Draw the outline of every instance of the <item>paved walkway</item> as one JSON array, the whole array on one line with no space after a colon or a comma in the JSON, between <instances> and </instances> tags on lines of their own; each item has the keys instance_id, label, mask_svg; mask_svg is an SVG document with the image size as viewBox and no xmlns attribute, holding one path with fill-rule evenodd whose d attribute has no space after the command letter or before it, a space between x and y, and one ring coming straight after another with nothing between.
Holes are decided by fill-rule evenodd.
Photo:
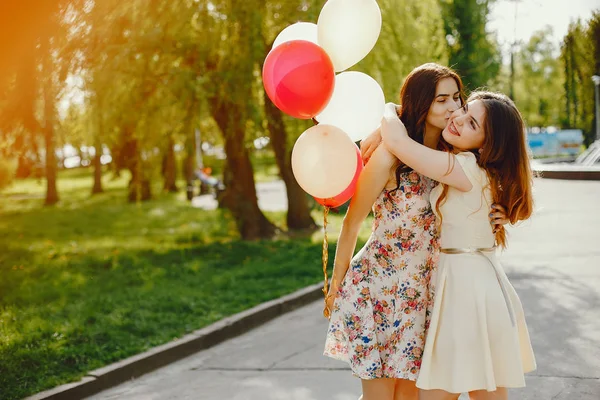
<instances>
[{"instance_id":1,"label":"paved walkway","mask_svg":"<svg viewBox=\"0 0 600 400\"><path fill-rule=\"evenodd\" d=\"M500 258L523 302L538 363L538 370L527 376L527 388L511 391L511 399L530 400L600 400L600 182L536 180L535 184L537 213L533 219L519 227L510 229L509 248ZM284 400L356 400L360 393L360 382L352 376L345 364L321 356L327 322L321 315L321 302L316 302L279 318L255 330L125 384L91 397L95 400L120 399L126 400L183 399Z\"/></svg>"},{"instance_id":2,"label":"paved walkway","mask_svg":"<svg viewBox=\"0 0 600 400\"><path fill-rule=\"evenodd\" d=\"M269 182L265 182L257 183L256 187L257 191L257 196L259 208L264 211L283 211L287 210L287 196L284 182L280 180ZM208 210L216 209L218 205L216 200L213 195L209 194L194 197L191 202L193 207L202 208Z\"/></svg>"}]
</instances>

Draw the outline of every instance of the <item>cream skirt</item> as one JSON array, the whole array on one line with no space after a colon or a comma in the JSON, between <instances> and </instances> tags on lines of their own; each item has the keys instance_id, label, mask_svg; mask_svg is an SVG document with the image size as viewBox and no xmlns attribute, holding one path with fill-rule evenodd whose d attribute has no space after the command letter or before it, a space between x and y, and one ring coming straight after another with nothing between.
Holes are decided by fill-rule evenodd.
<instances>
[{"instance_id":1,"label":"cream skirt","mask_svg":"<svg viewBox=\"0 0 600 400\"><path fill-rule=\"evenodd\" d=\"M440 389L452 393L461 393L477 390L495 391L497 387L517 388L525 386L524 373L533 371L536 367L522 306L517 294L493 253L441 254L438 268L437 285L431 322L426 339L422 365L416 385L422 389Z\"/></svg>"}]
</instances>

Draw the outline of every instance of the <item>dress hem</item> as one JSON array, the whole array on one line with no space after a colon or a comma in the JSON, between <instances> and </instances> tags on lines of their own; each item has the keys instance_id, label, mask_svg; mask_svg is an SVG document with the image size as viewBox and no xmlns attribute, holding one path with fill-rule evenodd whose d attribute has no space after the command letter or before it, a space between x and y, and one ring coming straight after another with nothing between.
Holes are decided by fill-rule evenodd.
<instances>
[{"instance_id":1,"label":"dress hem","mask_svg":"<svg viewBox=\"0 0 600 400\"><path fill-rule=\"evenodd\" d=\"M400 379L409 380L415 382L417 381L418 376L412 375L402 374L399 376L393 376L384 374L378 377L373 377L370 375L365 377L358 374L353 370L348 357L346 357L339 355L335 355L331 353L325 352L324 351L323 355L333 359L347 363L349 365L352 372L352 375L362 380L370 380L386 378Z\"/></svg>"},{"instance_id":2,"label":"dress hem","mask_svg":"<svg viewBox=\"0 0 600 400\"><path fill-rule=\"evenodd\" d=\"M416 387L422 390L442 390L448 393L455 394L468 393L473 391L477 391L484 390L488 392L493 392L500 388L514 389L527 387L525 383L521 384L513 385L507 384L509 385L497 385L494 389L490 389L486 387L481 387L481 386L470 388L464 388L458 389L454 388L450 389L439 386L432 386L428 387L420 386L417 382Z\"/></svg>"}]
</instances>

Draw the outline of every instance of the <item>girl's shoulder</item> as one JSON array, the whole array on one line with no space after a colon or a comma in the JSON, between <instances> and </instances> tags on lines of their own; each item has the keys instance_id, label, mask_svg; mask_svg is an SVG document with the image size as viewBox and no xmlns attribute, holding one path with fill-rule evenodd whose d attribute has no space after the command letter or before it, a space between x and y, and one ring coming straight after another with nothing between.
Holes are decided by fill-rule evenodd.
<instances>
[{"instance_id":1,"label":"girl's shoulder","mask_svg":"<svg viewBox=\"0 0 600 400\"><path fill-rule=\"evenodd\" d=\"M477 161L476 157L474 153L468 151L464 151L464 152L455 153L455 156L458 161L461 162L461 166L464 163L477 163Z\"/></svg>"},{"instance_id":2,"label":"girl's shoulder","mask_svg":"<svg viewBox=\"0 0 600 400\"><path fill-rule=\"evenodd\" d=\"M484 183L487 178L487 175L482 167L478 166L476 155L471 152L462 152L455 154L455 158L465 173L472 184L476 184L480 185Z\"/></svg>"}]
</instances>

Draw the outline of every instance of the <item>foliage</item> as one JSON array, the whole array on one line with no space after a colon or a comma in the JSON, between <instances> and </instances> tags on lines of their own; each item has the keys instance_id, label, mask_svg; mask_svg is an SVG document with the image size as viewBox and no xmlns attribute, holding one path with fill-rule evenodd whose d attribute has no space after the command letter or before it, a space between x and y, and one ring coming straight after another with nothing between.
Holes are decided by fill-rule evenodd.
<instances>
[{"instance_id":1,"label":"foliage","mask_svg":"<svg viewBox=\"0 0 600 400\"><path fill-rule=\"evenodd\" d=\"M448 61L448 50L444 37L441 10L437 0L425 0L417 2L409 0L380 0L379 4L383 14L382 30L376 45L366 58L351 69L365 72L378 81L384 90L386 101L399 102L399 90L406 75L414 68L424 63L431 62L437 62L446 65Z\"/></svg>"},{"instance_id":2,"label":"foliage","mask_svg":"<svg viewBox=\"0 0 600 400\"><path fill-rule=\"evenodd\" d=\"M562 91L563 72L560 61L555 54L557 50L552 42L552 27L546 27L545 29L535 32L527 43L522 46L516 57L515 101L528 126L544 127L549 126L558 126L560 122L561 98L558 94Z\"/></svg>"},{"instance_id":3,"label":"foliage","mask_svg":"<svg viewBox=\"0 0 600 400\"><path fill-rule=\"evenodd\" d=\"M309 2L305 0L260 2L235 0L204 2L189 0L147 0L87 2L82 0L60 0L50 14L51 28L25 43L19 67L0 81L0 153L21 155L19 165L44 161L43 129L47 118L54 129L52 139L58 145L109 147L113 157L112 171L130 170L133 199L151 198L149 182L160 180L164 159L174 148L183 149L175 156L186 166L180 169L188 179L195 165L196 129L200 130L202 140L229 150L227 163L234 175L249 181L254 165L233 159L254 159L253 140L268 135L261 79L261 65L273 40L282 29L297 21L316 22L324 1ZM432 61L456 67L470 90L484 85L499 87L500 56L493 35L485 29L492 0L378 0L383 16L382 32L375 47L366 58L351 69L369 73L382 85L387 101L396 101L404 76L417 65ZM559 66L548 39L549 31L538 32L517 53L515 97L529 125L557 124L584 129L588 143L592 136L593 85L588 78L598 67L598 12L586 24L573 24L563 44ZM296 139L312 123L283 116L288 153ZM57 104L67 104L75 90L82 95L82 102L72 102L63 114L45 113L57 109L55 104L45 110L44 93ZM562 96L552 96L559 83L565 87L564 103L558 112L557 100ZM48 48L39 45L42 37L49 37ZM220 113L228 116L219 123L214 118ZM216 164L215 171L227 170Z\"/></svg>"},{"instance_id":4,"label":"foliage","mask_svg":"<svg viewBox=\"0 0 600 400\"><path fill-rule=\"evenodd\" d=\"M498 46L494 38L485 30L492 0L439 0L441 5L445 31L449 49L449 65L459 73L468 90L473 90L487 86L493 83L500 71L501 57Z\"/></svg>"},{"instance_id":5,"label":"foliage","mask_svg":"<svg viewBox=\"0 0 600 400\"><path fill-rule=\"evenodd\" d=\"M596 138L593 124L594 118L594 85L591 78L593 74L600 74L597 68L600 63L598 58L600 43L600 12L594 12L590 20L584 25L581 21L572 22L569 26L568 32L562 42L560 57L564 67L564 96L562 126L566 128L579 128L583 130L585 139L585 144L588 145Z\"/></svg>"}]
</instances>

